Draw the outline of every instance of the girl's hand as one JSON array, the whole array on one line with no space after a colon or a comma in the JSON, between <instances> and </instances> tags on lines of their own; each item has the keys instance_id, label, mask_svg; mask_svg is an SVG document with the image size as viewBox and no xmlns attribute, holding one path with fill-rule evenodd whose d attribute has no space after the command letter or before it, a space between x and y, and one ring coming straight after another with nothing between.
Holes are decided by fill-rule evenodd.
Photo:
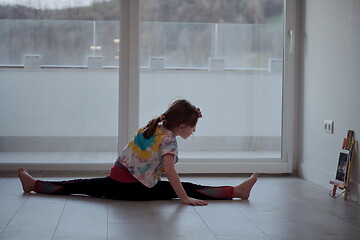
<instances>
[{"instance_id":1,"label":"girl's hand","mask_svg":"<svg viewBox=\"0 0 360 240\"><path fill-rule=\"evenodd\" d=\"M164 169L167 177L172 187L179 198L183 204L191 205L196 206L203 206L208 204L207 202L202 200L191 198L188 197L183 187L177 172L176 171L174 165L175 165L174 160L174 155L170 154L163 155Z\"/></svg>"},{"instance_id":2,"label":"girl's hand","mask_svg":"<svg viewBox=\"0 0 360 240\"><path fill-rule=\"evenodd\" d=\"M191 198L187 198L183 200L180 201L184 204L195 206L205 206L209 204L205 201L197 199Z\"/></svg>"}]
</instances>

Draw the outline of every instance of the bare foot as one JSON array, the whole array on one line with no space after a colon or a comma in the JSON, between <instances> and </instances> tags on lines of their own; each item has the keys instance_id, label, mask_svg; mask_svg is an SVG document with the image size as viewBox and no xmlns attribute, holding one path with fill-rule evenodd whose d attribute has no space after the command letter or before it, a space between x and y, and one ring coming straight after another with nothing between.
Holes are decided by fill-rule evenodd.
<instances>
[{"instance_id":1,"label":"bare foot","mask_svg":"<svg viewBox=\"0 0 360 240\"><path fill-rule=\"evenodd\" d=\"M247 199L249 198L252 187L253 187L257 180L258 174L257 172L256 172L252 174L250 178L243 182L239 185L235 187L234 188L234 197L237 198Z\"/></svg>"},{"instance_id":2,"label":"bare foot","mask_svg":"<svg viewBox=\"0 0 360 240\"><path fill-rule=\"evenodd\" d=\"M25 168L19 168L18 171L18 176L21 182L23 189L25 193L28 193L34 190L36 180L31 176Z\"/></svg>"}]
</instances>

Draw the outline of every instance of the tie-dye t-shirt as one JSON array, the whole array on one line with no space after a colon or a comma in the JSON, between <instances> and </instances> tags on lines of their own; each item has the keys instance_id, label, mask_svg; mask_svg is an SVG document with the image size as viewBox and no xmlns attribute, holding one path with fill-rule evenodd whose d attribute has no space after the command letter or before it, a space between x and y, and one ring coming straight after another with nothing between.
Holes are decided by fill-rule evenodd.
<instances>
[{"instance_id":1,"label":"tie-dye t-shirt","mask_svg":"<svg viewBox=\"0 0 360 240\"><path fill-rule=\"evenodd\" d=\"M134 137L128 144L122 152L117 161L127 168L132 175L144 185L150 188L154 186L158 181L158 179L164 171L163 164L163 155L170 154L174 155L175 164L178 160L178 156L176 136L173 133L162 126L158 126L154 135L148 139L144 138L143 133L143 129L140 129Z\"/></svg>"}]
</instances>

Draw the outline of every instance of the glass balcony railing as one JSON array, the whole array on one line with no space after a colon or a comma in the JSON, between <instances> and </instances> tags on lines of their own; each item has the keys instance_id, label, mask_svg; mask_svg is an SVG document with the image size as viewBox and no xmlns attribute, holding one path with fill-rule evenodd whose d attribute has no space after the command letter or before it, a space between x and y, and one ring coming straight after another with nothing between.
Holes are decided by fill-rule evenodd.
<instances>
[{"instance_id":1,"label":"glass balcony railing","mask_svg":"<svg viewBox=\"0 0 360 240\"><path fill-rule=\"evenodd\" d=\"M268 69L271 59L282 59L283 25L275 24L229 24L140 22L140 49L139 58L141 68L150 68L153 60L161 60L165 68L184 68L207 69L211 63L211 59L215 59L227 69ZM119 52L119 21L79 21L57 20L6 20L0 20L0 66L24 66L27 56L36 56L40 62L41 66L74 67L86 67L90 57L96 57L104 67L118 68Z\"/></svg>"},{"instance_id":2,"label":"glass balcony railing","mask_svg":"<svg viewBox=\"0 0 360 240\"><path fill-rule=\"evenodd\" d=\"M279 157L281 153L282 109L282 76L283 34L282 25L260 24L225 24L140 22L140 46L139 57L141 69L199 69L222 68L226 70L265 70L251 72L243 71L225 72L221 75L206 71L142 71L140 75L139 96L141 115L139 119L141 127L157 113L161 113L176 96L188 98L201 107L205 117L201 121L194 137L186 142L179 140L179 149L191 152L199 149L203 151L227 151L237 156L238 152L272 152L272 157ZM119 46L119 22L103 21L78 21L0 20L0 65L1 69L0 98L0 138L5 144L0 145L0 151L44 151L82 150L117 151L119 80L118 76ZM5 68L13 66L22 67L26 65L26 56L31 56L43 67L55 67L70 68L65 70L31 71L9 71ZM102 68L114 68L114 71L80 71L71 68L89 68L89 58L100 62ZM177 86L170 92L167 86ZM220 123L226 127L213 128Z\"/></svg>"}]
</instances>

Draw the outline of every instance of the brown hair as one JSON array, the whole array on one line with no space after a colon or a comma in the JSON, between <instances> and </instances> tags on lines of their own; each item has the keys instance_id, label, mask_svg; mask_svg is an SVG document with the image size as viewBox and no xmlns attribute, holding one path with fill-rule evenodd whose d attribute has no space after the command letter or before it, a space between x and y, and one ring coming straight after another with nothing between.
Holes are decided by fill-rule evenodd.
<instances>
[{"instance_id":1,"label":"brown hair","mask_svg":"<svg viewBox=\"0 0 360 240\"><path fill-rule=\"evenodd\" d=\"M189 125L187 126L195 127L197 123L198 119L201 115L200 110L193 105L188 101L184 99L180 99L173 102L167 110L161 115L149 121L144 130L143 135L148 140L155 132L157 125L162 121L163 126L170 130L174 129L182 124Z\"/></svg>"}]
</instances>

